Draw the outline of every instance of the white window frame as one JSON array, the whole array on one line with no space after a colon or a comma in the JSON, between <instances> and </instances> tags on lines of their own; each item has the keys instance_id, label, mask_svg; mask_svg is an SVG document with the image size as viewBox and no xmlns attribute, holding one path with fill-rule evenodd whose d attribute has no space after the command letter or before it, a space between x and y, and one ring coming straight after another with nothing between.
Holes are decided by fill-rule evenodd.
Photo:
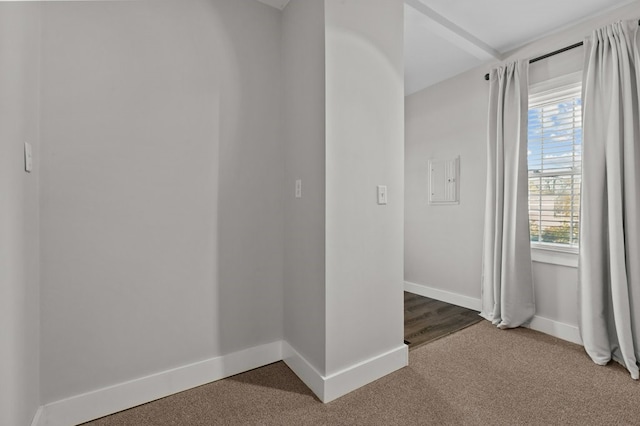
<instances>
[{"instance_id":1,"label":"white window frame","mask_svg":"<svg viewBox=\"0 0 640 426\"><path fill-rule=\"evenodd\" d=\"M540 263L545 263L576 268L578 267L578 259L579 247L558 244L539 242L531 242L531 249L532 261ZM530 85L529 90L529 97L537 97L539 100L546 96L553 98L558 96L557 92L568 86L574 86L582 83L582 71L569 74Z\"/></svg>"}]
</instances>

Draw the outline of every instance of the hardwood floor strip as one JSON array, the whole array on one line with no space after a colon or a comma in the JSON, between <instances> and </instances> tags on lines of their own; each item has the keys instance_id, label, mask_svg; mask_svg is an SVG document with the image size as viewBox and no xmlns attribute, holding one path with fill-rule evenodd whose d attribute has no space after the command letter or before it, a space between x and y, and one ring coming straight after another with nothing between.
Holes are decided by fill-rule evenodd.
<instances>
[{"instance_id":1,"label":"hardwood floor strip","mask_svg":"<svg viewBox=\"0 0 640 426\"><path fill-rule=\"evenodd\" d=\"M478 312L436 300L405 292L404 296L405 308L404 312L405 326L405 342L409 341L409 349L411 350L430 342L465 328L482 320Z\"/></svg>"}]
</instances>

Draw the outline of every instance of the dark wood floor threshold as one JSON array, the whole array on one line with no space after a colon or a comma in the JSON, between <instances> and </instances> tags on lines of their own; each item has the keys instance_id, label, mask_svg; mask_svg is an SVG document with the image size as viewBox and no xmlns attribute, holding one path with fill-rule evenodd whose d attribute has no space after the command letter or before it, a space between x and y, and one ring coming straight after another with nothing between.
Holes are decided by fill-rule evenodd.
<instances>
[{"instance_id":1,"label":"dark wood floor threshold","mask_svg":"<svg viewBox=\"0 0 640 426\"><path fill-rule=\"evenodd\" d=\"M477 311L410 293L404 292L404 321L405 331L404 336L405 342L411 350L477 323L482 319Z\"/></svg>"}]
</instances>

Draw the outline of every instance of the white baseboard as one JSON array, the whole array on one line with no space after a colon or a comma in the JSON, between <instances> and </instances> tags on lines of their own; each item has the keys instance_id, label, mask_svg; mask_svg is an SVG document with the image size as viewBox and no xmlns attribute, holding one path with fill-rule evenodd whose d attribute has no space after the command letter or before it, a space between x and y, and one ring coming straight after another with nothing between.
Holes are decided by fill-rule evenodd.
<instances>
[{"instance_id":1,"label":"white baseboard","mask_svg":"<svg viewBox=\"0 0 640 426\"><path fill-rule=\"evenodd\" d=\"M481 311L481 299L474 298L433 288L423 285L405 281L404 289L408 292L474 310ZM536 315L529 324L528 328L574 343L581 345L583 344L580 335L578 327Z\"/></svg>"},{"instance_id":2,"label":"white baseboard","mask_svg":"<svg viewBox=\"0 0 640 426\"><path fill-rule=\"evenodd\" d=\"M127 409L161 398L275 362L284 360L296 375L324 402L328 402L382 377L396 370L408 365L408 347L404 345L326 377L321 374L286 342L277 341L226 355L209 359L107 387L47 404L39 408L35 415L31 426L67 426L82 423Z\"/></svg>"},{"instance_id":3,"label":"white baseboard","mask_svg":"<svg viewBox=\"0 0 640 426\"><path fill-rule=\"evenodd\" d=\"M423 285L405 281L404 286L404 290L411 293L438 300L466 308L478 311L482 309L481 299L458 294L439 289L437 289Z\"/></svg>"},{"instance_id":4,"label":"white baseboard","mask_svg":"<svg viewBox=\"0 0 640 426\"><path fill-rule=\"evenodd\" d=\"M324 395L325 379L323 375L290 345L286 342L282 343L283 360L286 364L305 384L321 401L324 401Z\"/></svg>"},{"instance_id":5,"label":"white baseboard","mask_svg":"<svg viewBox=\"0 0 640 426\"><path fill-rule=\"evenodd\" d=\"M277 341L226 355L209 359L111 386L48 404L43 407L43 411L34 422L33 426L66 426L78 424L120 411L186 390L278 361L282 359L282 341Z\"/></svg>"},{"instance_id":6,"label":"white baseboard","mask_svg":"<svg viewBox=\"0 0 640 426\"><path fill-rule=\"evenodd\" d=\"M158 373L47 404L39 408L34 417L32 426L66 426L85 422L221 379L278 361L283 360L302 381L325 403L333 400L408 365L408 347L403 345L327 376L323 375L292 347L287 342L277 341ZM405 291L475 310L481 310L481 300L409 282L405 282ZM577 327L542 317L535 316L529 328L578 344L582 344Z\"/></svg>"},{"instance_id":7,"label":"white baseboard","mask_svg":"<svg viewBox=\"0 0 640 426\"><path fill-rule=\"evenodd\" d=\"M539 316L534 316L529 326L531 329L545 333L553 336L582 346L583 344L578 327Z\"/></svg>"},{"instance_id":8,"label":"white baseboard","mask_svg":"<svg viewBox=\"0 0 640 426\"><path fill-rule=\"evenodd\" d=\"M395 371L408 365L408 347L404 344L392 350L369 359L327 376L323 375L292 347L286 341L283 345L284 361L289 367L316 395L322 402L327 403Z\"/></svg>"},{"instance_id":9,"label":"white baseboard","mask_svg":"<svg viewBox=\"0 0 640 426\"><path fill-rule=\"evenodd\" d=\"M408 365L408 345L402 344L401 346L330 375L325 378L325 389L323 402L329 402L395 371L400 369Z\"/></svg>"}]
</instances>

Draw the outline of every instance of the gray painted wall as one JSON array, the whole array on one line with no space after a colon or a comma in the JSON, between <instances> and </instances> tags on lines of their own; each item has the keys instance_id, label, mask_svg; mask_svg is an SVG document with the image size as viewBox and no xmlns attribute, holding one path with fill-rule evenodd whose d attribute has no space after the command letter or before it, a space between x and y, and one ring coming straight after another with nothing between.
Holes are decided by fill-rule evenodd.
<instances>
[{"instance_id":1,"label":"gray painted wall","mask_svg":"<svg viewBox=\"0 0 640 426\"><path fill-rule=\"evenodd\" d=\"M326 88L326 322L327 347L326 373L330 374L403 345L403 187L404 153L403 0L372 1L368 0L325 0ZM387 185L389 204L377 205L376 185Z\"/></svg>"},{"instance_id":2,"label":"gray painted wall","mask_svg":"<svg viewBox=\"0 0 640 426\"><path fill-rule=\"evenodd\" d=\"M285 340L323 375L325 371L325 128L325 35L324 2L316 0L293 0L283 11L282 29L283 69L283 137L286 143L285 156L286 167L284 188L285 210L284 329ZM302 198L295 199L295 179L302 179Z\"/></svg>"},{"instance_id":3,"label":"gray painted wall","mask_svg":"<svg viewBox=\"0 0 640 426\"><path fill-rule=\"evenodd\" d=\"M490 67L484 66L459 75L406 98L405 243L405 280L437 289L479 299L480 289L486 162L486 119L488 99L488 84L483 77ZM534 262L534 274L537 315L577 327L577 268ZM640 18L640 3L635 2L629 5L563 30L509 53L505 61L537 56L579 42L594 29L620 19ZM451 206L429 206L427 198L427 164L429 159L447 157L461 155L460 204ZM532 83L582 68L582 47L531 65L530 74Z\"/></svg>"},{"instance_id":4,"label":"gray painted wall","mask_svg":"<svg viewBox=\"0 0 640 426\"><path fill-rule=\"evenodd\" d=\"M283 223L283 146L280 136L280 11L251 0L193 1L95 2L53 2L43 5L42 110L41 260L42 292L42 403L46 403L204 359L282 339Z\"/></svg>"},{"instance_id":5,"label":"gray painted wall","mask_svg":"<svg viewBox=\"0 0 640 426\"><path fill-rule=\"evenodd\" d=\"M33 3L2 2L0 6L0 108L0 425L29 425L39 405L39 294L38 259L39 255L38 218L38 183L40 171L38 93L40 34L40 5ZM35 169L29 174L24 171L24 142L32 143Z\"/></svg>"},{"instance_id":6,"label":"gray painted wall","mask_svg":"<svg viewBox=\"0 0 640 426\"><path fill-rule=\"evenodd\" d=\"M403 1L373 2L361 0L351 2L299 0L289 3L283 14L284 135L287 144L285 190L286 216L285 237L285 339L322 374L327 376L402 345L403 114ZM386 206L377 206L376 185L388 185L390 201ZM294 198L295 179L303 180L302 199Z\"/></svg>"}]
</instances>

